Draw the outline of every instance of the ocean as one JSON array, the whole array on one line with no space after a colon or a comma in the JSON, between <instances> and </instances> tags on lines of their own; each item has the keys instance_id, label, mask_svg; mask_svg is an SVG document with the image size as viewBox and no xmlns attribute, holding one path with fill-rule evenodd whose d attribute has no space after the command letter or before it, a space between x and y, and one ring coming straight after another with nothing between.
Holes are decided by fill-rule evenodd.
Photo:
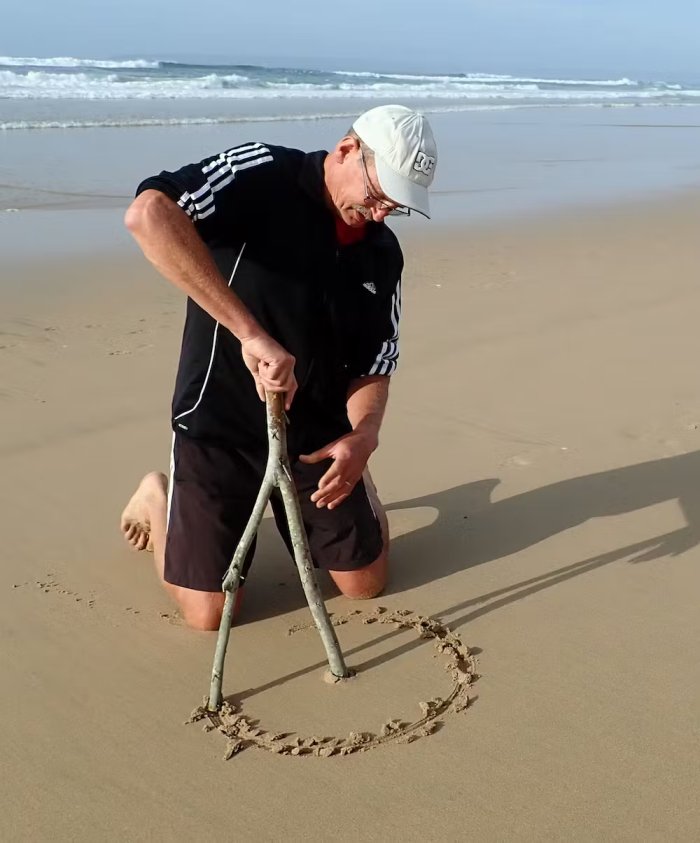
<instances>
[{"instance_id":1,"label":"ocean","mask_svg":"<svg viewBox=\"0 0 700 843\"><path fill-rule=\"evenodd\" d=\"M120 61L65 57L44 58L0 56L0 129L7 130L248 122L258 120L323 118L356 114L358 100L368 104L396 101L420 104L423 111L434 113L471 110L496 110L532 107L691 106L700 104L700 82L676 79L590 78L552 78L471 72L453 74L383 73L372 70L359 71L276 68L247 65L208 65L134 59Z\"/></svg>"}]
</instances>

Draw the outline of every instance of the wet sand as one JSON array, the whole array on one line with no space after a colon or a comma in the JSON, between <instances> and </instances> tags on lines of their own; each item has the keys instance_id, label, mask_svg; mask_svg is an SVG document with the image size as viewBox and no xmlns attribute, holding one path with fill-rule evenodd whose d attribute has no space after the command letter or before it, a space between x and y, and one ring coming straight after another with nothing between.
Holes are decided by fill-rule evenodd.
<instances>
[{"instance_id":1,"label":"wet sand","mask_svg":"<svg viewBox=\"0 0 700 843\"><path fill-rule=\"evenodd\" d=\"M0 581L3 693L1 708L6 796L0 831L5 840L309 840L695 840L700 826L698 757L700 590L700 387L697 376L700 197L689 196L484 226L412 228L407 239L402 356L373 473L389 511L394 567L388 594L361 607L369 612L379 605L441 618L477 659L468 709L444 716L441 729L408 745L387 744L349 757L286 757L250 747L225 763L226 738L185 721L207 690L215 636L187 631L156 583L148 554L131 554L116 530L120 509L144 470L165 467L169 448L168 407L183 315L182 299L128 250L112 256L26 261L14 272L0 320L0 398L2 413L0 504L4 527ZM295 573L270 520L265 520L241 621L232 633L224 691L245 714L270 731L322 737L379 731L389 719L416 719L420 702L449 696L452 681L431 641L382 624L342 624L337 635L359 678L339 687L323 683L323 649L312 631L288 632L309 620ZM343 615L355 607L324 582L330 611Z\"/></svg>"}]
</instances>

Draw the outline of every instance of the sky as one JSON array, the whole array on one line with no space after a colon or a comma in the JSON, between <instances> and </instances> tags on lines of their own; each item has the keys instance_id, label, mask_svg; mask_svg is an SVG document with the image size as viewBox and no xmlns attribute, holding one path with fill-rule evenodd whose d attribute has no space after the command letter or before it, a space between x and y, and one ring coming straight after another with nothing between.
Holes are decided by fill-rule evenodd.
<instances>
[{"instance_id":1,"label":"sky","mask_svg":"<svg viewBox=\"0 0 700 843\"><path fill-rule=\"evenodd\" d=\"M169 0L3 0L0 55L102 58L144 57L191 61L303 66L316 68L385 71L542 73L553 74L627 74L638 78L700 78L700 0L422 0L378 0L374 3L352 4L313 0L267 0L260 2Z\"/></svg>"}]
</instances>

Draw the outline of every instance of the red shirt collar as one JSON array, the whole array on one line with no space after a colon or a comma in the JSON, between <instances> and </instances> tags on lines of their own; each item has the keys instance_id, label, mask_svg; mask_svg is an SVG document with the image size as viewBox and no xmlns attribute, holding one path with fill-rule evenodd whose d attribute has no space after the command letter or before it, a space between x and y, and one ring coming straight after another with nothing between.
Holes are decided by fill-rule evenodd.
<instances>
[{"instance_id":1,"label":"red shirt collar","mask_svg":"<svg viewBox=\"0 0 700 843\"><path fill-rule=\"evenodd\" d=\"M338 243L342 246L350 245L358 242L364 239L366 235L366 226L355 227L347 225L341 218L335 216L336 235Z\"/></svg>"}]
</instances>

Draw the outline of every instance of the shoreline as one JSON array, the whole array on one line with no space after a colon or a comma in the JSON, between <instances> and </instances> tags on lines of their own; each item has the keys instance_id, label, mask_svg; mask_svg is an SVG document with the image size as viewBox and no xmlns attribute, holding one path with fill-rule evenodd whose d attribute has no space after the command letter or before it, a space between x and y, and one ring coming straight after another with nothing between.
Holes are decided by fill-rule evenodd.
<instances>
[{"instance_id":1,"label":"shoreline","mask_svg":"<svg viewBox=\"0 0 700 843\"><path fill-rule=\"evenodd\" d=\"M534 109L523 111L441 113L430 117L441 147L432 203L434 224L460 224L513 218L584 205L608 204L700 188L700 152L689 124L687 108L640 108L612 111L601 109ZM90 251L85 243L109 248L121 232L121 221L115 222L142 178L253 139L305 149L331 148L348 127L347 117L318 121L303 119L256 126L203 126L44 132L0 133L0 157L8 174L0 185L0 236L5 264L44 252L48 255ZM412 229L414 222L408 219L406 229Z\"/></svg>"},{"instance_id":2,"label":"shoreline","mask_svg":"<svg viewBox=\"0 0 700 843\"><path fill-rule=\"evenodd\" d=\"M505 229L511 235L527 238L530 232L547 230L560 225L570 226L599 217L613 220L624 218L641 220L676 212L681 220L685 214L694 214L700 203L700 191L700 187L662 191L639 197L577 204L556 208L543 208L528 214L516 212L497 217L473 218L462 220L425 220L418 218L391 225L403 247L414 242L421 243L475 236L497 239ZM64 254L6 256L0 280L0 285L10 302L17 303L25 295L32 296L32 284L40 283L42 292L52 295L53 283L49 280L56 275L67 281L71 275L70 265L75 262L80 266L96 264L118 267L126 276L141 268L150 271L145 259L125 230L122 221L125 206L115 209L108 229L114 234L111 245L106 237L98 246L94 243L83 244L83 251ZM72 213L90 211L89 207L61 209L60 216L70 222ZM32 209L29 213L38 214L52 209ZM66 291L66 283L61 283L59 292L62 296Z\"/></svg>"}]
</instances>

